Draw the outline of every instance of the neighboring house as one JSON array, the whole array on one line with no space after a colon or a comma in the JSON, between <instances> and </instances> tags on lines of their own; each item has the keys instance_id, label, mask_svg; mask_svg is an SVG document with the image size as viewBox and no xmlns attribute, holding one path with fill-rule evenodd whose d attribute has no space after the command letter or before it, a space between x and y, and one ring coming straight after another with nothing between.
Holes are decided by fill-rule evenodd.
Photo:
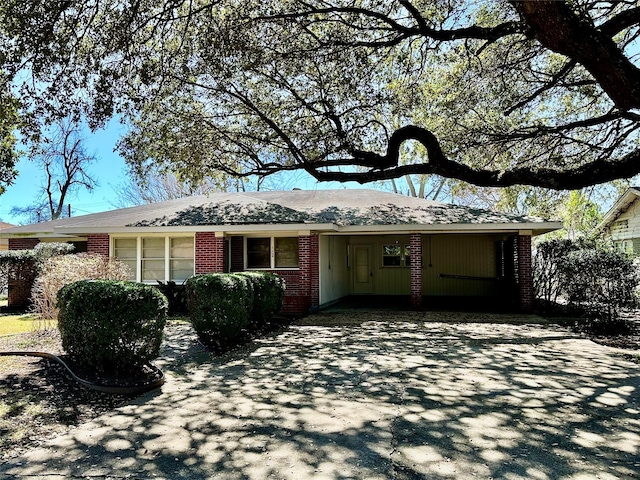
<instances>
[{"instance_id":1,"label":"neighboring house","mask_svg":"<svg viewBox=\"0 0 640 480\"><path fill-rule=\"evenodd\" d=\"M640 255L640 187L631 187L626 190L624 194L620 197L606 214L596 229L604 239L611 241L616 249L634 255Z\"/></svg>"},{"instance_id":2,"label":"neighboring house","mask_svg":"<svg viewBox=\"0 0 640 480\"><path fill-rule=\"evenodd\" d=\"M119 258L131 267L132 280L153 283L170 280L181 282L193 274L250 270L262 270L278 273L286 279L285 312L296 315L306 314L350 295L406 295L415 309L431 297L494 297L500 302L529 310L532 306L531 237L563 227L560 223L435 202L369 189L286 191L234 193L216 193L18 227L3 232L11 249L32 248L40 241L73 241L80 249Z\"/></svg>"},{"instance_id":3,"label":"neighboring house","mask_svg":"<svg viewBox=\"0 0 640 480\"><path fill-rule=\"evenodd\" d=\"M4 251L8 250L8 242L7 238L0 237L0 251ZM0 222L0 231L10 228L14 227L15 225L3 222Z\"/></svg>"}]
</instances>

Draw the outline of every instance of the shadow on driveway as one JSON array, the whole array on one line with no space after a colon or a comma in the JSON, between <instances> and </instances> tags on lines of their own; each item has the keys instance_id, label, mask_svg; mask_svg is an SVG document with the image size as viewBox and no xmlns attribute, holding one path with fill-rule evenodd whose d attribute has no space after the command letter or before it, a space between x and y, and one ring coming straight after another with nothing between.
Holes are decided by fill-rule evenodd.
<instances>
[{"instance_id":1,"label":"shadow on driveway","mask_svg":"<svg viewBox=\"0 0 640 480\"><path fill-rule=\"evenodd\" d=\"M387 478L410 479L495 478L515 479L637 478L640 467L640 366L611 353L608 349L552 325L504 323L499 315L482 323L459 323L430 311L391 320L388 313L352 312L343 317L317 315L223 357L214 357L198 345L188 324L169 324L163 358L159 362L169 378L163 389L142 397L0 467L0 476L16 477L79 476L113 478L221 479Z\"/></svg>"}]
</instances>

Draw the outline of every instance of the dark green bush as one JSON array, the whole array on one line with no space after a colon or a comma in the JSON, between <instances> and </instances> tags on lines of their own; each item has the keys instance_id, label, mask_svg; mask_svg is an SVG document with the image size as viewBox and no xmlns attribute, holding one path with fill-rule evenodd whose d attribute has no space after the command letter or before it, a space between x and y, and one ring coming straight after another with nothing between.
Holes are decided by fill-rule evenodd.
<instances>
[{"instance_id":1,"label":"dark green bush","mask_svg":"<svg viewBox=\"0 0 640 480\"><path fill-rule=\"evenodd\" d=\"M576 242L566 239L555 239L540 243L535 246L535 254L533 258L533 268L534 290L536 298L552 303L557 302L563 291L562 263L567 254L580 248Z\"/></svg>"},{"instance_id":2,"label":"dark green bush","mask_svg":"<svg viewBox=\"0 0 640 480\"><path fill-rule=\"evenodd\" d=\"M560 263L563 287L569 303L581 306L585 311L590 322L591 330L597 329L599 333L619 333L625 330L625 322L621 317L621 311L626 308L631 308L637 305L636 289L640 283L640 276L637 268L632 259L622 252L592 248L569 252Z\"/></svg>"},{"instance_id":3,"label":"dark green bush","mask_svg":"<svg viewBox=\"0 0 640 480\"><path fill-rule=\"evenodd\" d=\"M167 299L153 286L132 282L108 280L83 280L66 285L58 292L58 325L64 350L78 363L96 372L103 372L112 374L133 372L159 355L163 332L167 317Z\"/></svg>"},{"instance_id":4,"label":"dark green bush","mask_svg":"<svg viewBox=\"0 0 640 480\"><path fill-rule=\"evenodd\" d=\"M172 281L163 282L158 280L157 288L164 294L168 301L169 309L169 314L172 315L183 313L187 313L188 310L186 300L186 288L184 284L177 284L176 282Z\"/></svg>"},{"instance_id":5,"label":"dark green bush","mask_svg":"<svg viewBox=\"0 0 640 480\"><path fill-rule=\"evenodd\" d=\"M246 277L234 274L220 274L214 273L194 276L186 280L187 304L192 324L201 342L211 348L218 350L224 350L236 344L240 341L249 322L253 304L253 291L252 284Z\"/></svg>"},{"instance_id":6,"label":"dark green bush","mask_svg":"<svg viewBox=\"0 0 640 480\"><path fill-rule=\"evenodd\" d=\"M282 310L285 290L285 283L283 278L275 274L268 272L243 272L238 274L245 277L253 284L254 296L253 306L251 314L251 322L258 327L263 325L272 320L274 316Z\"/></svg>"}]
</instances>

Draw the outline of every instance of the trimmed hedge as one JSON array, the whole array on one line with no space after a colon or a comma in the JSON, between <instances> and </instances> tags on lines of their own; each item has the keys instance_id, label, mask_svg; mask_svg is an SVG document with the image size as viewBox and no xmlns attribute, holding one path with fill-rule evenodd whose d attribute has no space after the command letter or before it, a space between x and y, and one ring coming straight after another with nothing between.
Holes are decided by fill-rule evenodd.
<instances>
[{"instance_id":1,"label":"trimmed hedge","mask_svg":"<svg viewBox=\"0 0 640 480\"><path fill-rule=\"evenodd\" d=\"M102 372L112 374L133 372L159 355L168 308L166 298L153 286L126 281L104 280L83 280L66 285L59 291L57 306L60 310L58 322L63 348L74 360L96 372Z\"/></svg>"},{"instance_id":2,"label":"trimmed hedge","mask_svg":"<svg viewBox=\"0 0 640 480\"><path fill-rule=\"evenodd\" d=\"M274 316L282 310L284 300L285 288L285 282L283 278L270 272L243 272L237 274L245 277L250 280L253 285L254 295L253 307L251 314L251 321L257 328L272 320Z\"/></svg>"},{"instance_id":3,"label":"trimmed hedge","mask_svg":"<svg viewBox=\"0 0 640 480\"><path fill-rule=\"evenodd\" d=\"M253 307L253 292L252 283L244 276L233 274L225 274L214 273L194 276L185 281L188 307L192 324L201 342L212 349L223 350L237 343L243 335L245 327L248 325Z\"/></svg>"}]
</instances>

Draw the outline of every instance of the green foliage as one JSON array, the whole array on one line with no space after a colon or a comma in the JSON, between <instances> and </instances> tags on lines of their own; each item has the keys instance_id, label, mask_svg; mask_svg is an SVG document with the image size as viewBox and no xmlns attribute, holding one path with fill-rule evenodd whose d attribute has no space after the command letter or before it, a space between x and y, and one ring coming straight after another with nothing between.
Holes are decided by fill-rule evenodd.
<instances>
[{"instance_id":1,"label":"green foliage","mask_svg":"<svg viewBox=\"0 0 640 480\"><path fill-rule=\"evenodd\" d=\"M69 254L73 252L75 248L72 244L55 242L40 242L34 247L33 252L36 259L39 263L43 263L49 259L56 256Z\"/></svg>"},{"instance_id":2,"label":"green foliage","mask_svg":"<svg viewBox=\"0 0 640 480\"><path fill-rule=\"evenodd\" d=\"M211 348L218 350L224 350L240 341L245 329L249 322L253 305L253 290L251 282L244 276L232 274L205 274L191 277L185 282L187 295L187 303L192 324L201 342Z\"/></svg>"},{"instance_id":3,"label":"green foliage","mask_svg":"<svg viewBox=\"0 0 640 480\"><path fill-rule=\"evenodd\" d=\"M40 242L34 249L24 250L14 250L0 251L0 287L5 288L10 281L30 283L34 282L41 268L48 259L58 255L70 254L74 249L73 244L50 242Z\"/></svg>"},{"instance_id":4,"label":"green foliage","mask_svg":"<svg viewBox=\"0 0 640 480\"><path fill-rule=\"evenodd\" d=\"M535 253L533 259L534 290L536 297L548 302L557 302L564 290L563 262L567 254L580 248L574 241L566 239L553 239L548 241L538 243L535 247Z\"/></svg>"},{"instance_id":5,"label":"green foliage","mask_svg":"<svg viewBox=\"0 0 640 480\"><path fill-rule=\"evenodd\" d=\"M607 331L624 329L625 324L620 315L622 309L637 306L637 289L640 282L640 273L631 258L621 252L591 248L578 250L567 253L560 263L561 267L562 283L569 302L580 306L585 309L587 317L596 321L591 325L591 329L597 328Z\"/></svg>"},{"instance_id":6,"label":"green foliage","mask_svg":"<svg viewBox=\"0 0 640 480\"><path fill-rule=\"evenodd\" d=\"M20 123L20 119L18 111L20 104L11 92L9 82L6 74L2 70L0 65L0 195L4 192L6 186L11 184L17 175L15 165L18 160L18 153L16 149L17 141L15 132Z\"/></svg>"},{"instance_id":7,"label":"green foliage","mask_svg":"<svg viewBox=\"0 0 640 480\"><path fill-rule=\"evenodd\" d=\"M63 348L77 362L95 371L109 374L133 372L159 355L163 335L163 331L167 318L167 299L153 286L130 282L107 280L84 280L66 285L58 293L58 306L60 310L58 322Z\"/></svg>"},{"instance_id":8,"label":"green foliage","mask_svg":"<svg viewBox=\"0 0 640 480\"><path fill-rule=\"evenodd\" d=\"M254 325L258 327L264 325L273 319L274 316L282 310L285 290L285 283L283 278L272 273L266 272L243 272L237 274L245 277L252 283L254 294L253 306L251 314L251 320Z\"/></svg>"},{"instance_id":9,"label":"green foliage","mask_svg":"<svg viewBox=\"0 0 640 480\"><path fill-rule=\"evenodd\" d=\"M135 3L136 8L113 8L110 2L7 0L0 5L0 30L5 68L19 87L25 109L47 119L87 113L93 128L117 114L132 128L118 147L133 169L144 173L151 166L179 173L182 179L197 181L202 178L251 173L262 176L282 170L310 170L323 179L383 180L407 174L436 174L482 184L527 184L577 188L616 177L627 177L638 171L637 116L631 113L640 102L632 55L638 23L633 14L633 2L529 2L534 13L523 10L523 2L445 2L438 0L411 2L221 0L207 4L153 0ZM562 54L546 40L585 31L579 41L564 42ZM409 142L421 143L429 153L413 157ZM605 35L610 49L593 48ZM532 18L558 32L550 36ZM388 151L406 158L379 155Z\"/></svg>"},{"instance_id":10,"label":"green foliage","mask_svg":"<svg viewBox=\"0 0 640 480\"><path fill-rule=\"evenodd\" d=\"M595 333L616 333L626 330L628 326L621 316L622 310L637 306L637 290L640 283L640 271L632 259L623 253L615 251L608 246L585 240L575 241L564 239L553 239L536 245L534 260L534 286L536 297L551 305L561 301L583 313L585 319L579 327Z\"/></svg>"}]
</instances>

